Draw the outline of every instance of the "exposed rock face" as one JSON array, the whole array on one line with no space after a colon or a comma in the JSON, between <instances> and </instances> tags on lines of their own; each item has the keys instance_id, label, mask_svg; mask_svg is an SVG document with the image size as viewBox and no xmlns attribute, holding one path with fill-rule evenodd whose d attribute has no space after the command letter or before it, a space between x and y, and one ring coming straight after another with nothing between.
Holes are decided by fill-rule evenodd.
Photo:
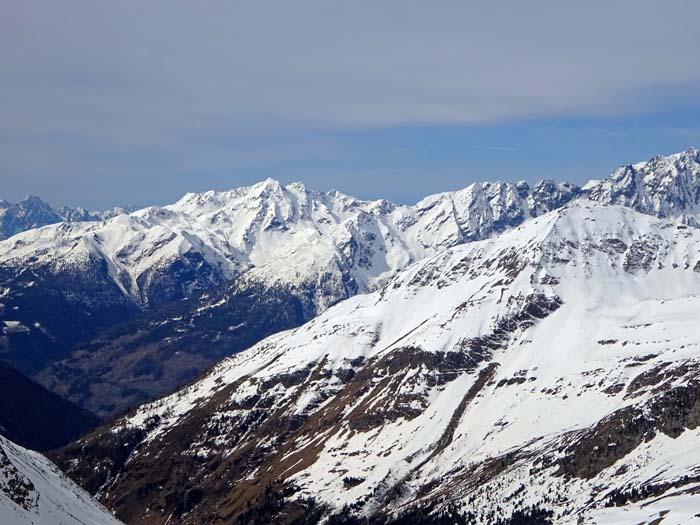
<instances>
[{"instance_id":1,"label":"exposed rock face","mask_svg":"<svg viewBox=\"0 0 700 525\"><path fill-rule=\"evenodd\" d=\"M90 212L82 208L74 208L64 207L58 210L53 208L47 203L35 196L29 196L16 203L10 203L0 198L0 240L5 239L17 234L28 230L62 222L101 221L132 210L121 208L115 208L101 212Z\"/></svg>"},{"instance_id":2,"label":"exposed rock face","mask_svg":"<svg viewBox=\"0 0 700 525\"><path fill-rule=\"evenodd\" d=\"M700 304L700 275L692 269L700 258L700 232L674 220L662 220L621 207L577 201L491 239L457 246L408 267L374 293L345 300L298 329L271 336L247 351L225 360L181 391L143 406L53 456L66 471L129 523L247 523L253 510L267 506L271 522L292 523L301 516L402 514L416 508L471 513L475 523L502 523L510 516L536 515L562 524L609 514L609 505L633 503L639 495L695 488L700 446L698 376L700 337L694 323Z\"/></svg>"},{"instance_id":3,"label":"exposed rock face","mask_svg":"<svg viewBox=\"0 0 700 525\"><path fill-rule=\"evenodd\" d=\"M163 410L147 407L154 419L123 422L115 442L98 431L83 450L101 466L91 473L79 461L70 468L95 491L112 486L105 500L131 519L160 522L167 511L191 522L206 518L246 520L242 501L274 501L280 512L304 513L312 494L322 516L348 502L367 515L420 500L442 510L445 499L460 507L493 505L490 493L504 494L497 504L511 514L530 505L545 506L566 517L668 490L693 490L696 464L685 456L677 471L655 481L647 473L658 466L642 453L663 457L679 444L695 451L697 409L692 379L694 334L675 323L693 311L700 259L696 245L700 192L699 152L692 150L617 169L608 179L583 187L544 181L531 188L525 183L477 183L459 191L429 196L413 206L363 201L335 192L320 193L270 180L247 188L188 195L171 206L97 216L83 210L52 210L35 198L15 206L0 202L0 222L11 237L0 243L0 356L71 400L107 416L162 395L188 380L207 405L191 400L185 409L168 397ZM256 346L253 351L278 356L279 362L233 360L215 387L196 390L218 371L199 375L219 359L255 345L269 335L298 326L348 298L348 304L312 324ZM161 447L183 457L172 464L152 465ZM152 504L147 519L138 505L143 497ZM352 296L377 290L376 294L353 303ZM477 519L494 521L494 508ZM239 363L256 366L240 376ZM419 434L416 447L402 437ZM533 483L540 488L525 492L519 486ZM357 311L374 312L356 322ZM203 475L202 462L215 474ZM372 472L363 469L381 459Z\"/></svg>"},{"instance_id":4,"label":"exposed rock face","mask_svg":"<svg viewBox=\"0 0 700 525\"><path fill-rule=\"evenodd\" d=\"M120 209L97 214L80 209L54 211L36 199L24 204L23 218L50 214L50 221L94 221L58 224L22 233L0 244L0 319L23 324L27 331L4 330L0 355L25 373L35 374L42 383L105 415L169 391L207 368L219 358L233 353L275 331L300 325L339 301L377 289L406 265L458 244L489 238L577 199L588 198L607 204L620 204L658 216L678 216L685 226L694 227L698 188L698 151L692 150L619 169L604 181L587 185L583 190L574 185L543 180L531 188L525 183L476 183L458 191L429 196L413 206L399 206L384 200L364 201L335 192L312 192L299 183L283 186L271 179L253 186L226 191L189 194L171 206L149 208L125 215ZM219 328L254 325L240 318L239 297L249 297L252 289L261 294L253 309L275 304L285 311L278 318L244 335L239 328L231 342ZM639 239L624 266L633 274L653 259L654 239ZM165 355L177 355L171 369L158 371L148 363L159 363ZM114 358L111 371L98 364L102 359L85 351L89 349ZM185 328L194 344L183 355L181 332ZM222 341L214 352L201 350L207 340ZM154 353L151 342L157 332L164 342ZM4 217L13 217L12 206L4 204ZM99 337L109 326L111 342ZM226 286L227 296L211 290ZM49 219L25 223L37 226ZM68 356L80 341L88 341ZM167 304L167 311L151 314Z\"/></svg>"},{"instance_id":5,"label":"exposed rock face","mask_svg":"<svg viewBox=\"0 0 700 525\"><path fill-rule=\"evenodd\" d=\"M585 430L575 437L562 451L564 455L559 461L560 467L559 473L565 476L589 479L599 475L636 449L643 443L652 441L660 433L672 438L678 438L686 429L695 430L700 424L700 383L695 379L700 368L699 363L693 363L692 373L684 362L679 368L677 378L686 383L681 386L674 386L671 380L655 390L659 392L646 402L624 407L614 412L590 428Z\"/></svg>"},{"instance_id":6,"label":"exposed rock face","mask_svg":"<svg viewBox=\"0 0 700 525\"><path fill-rule=\"evenodd\" d=\"M30 196L15 204L11 204L5 201L0 201L0 239L5 239L20 232L50 224L61 222L63 219L60 214L49 205L37 197Z\"/></svg>"}]
</instances>

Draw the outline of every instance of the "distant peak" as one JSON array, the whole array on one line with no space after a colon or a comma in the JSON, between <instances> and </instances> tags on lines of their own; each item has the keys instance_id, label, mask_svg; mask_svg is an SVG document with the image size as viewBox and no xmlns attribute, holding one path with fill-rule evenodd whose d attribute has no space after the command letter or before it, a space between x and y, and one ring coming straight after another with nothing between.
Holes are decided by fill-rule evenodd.
<instances>
[{"instance_id":1,"label":"distant peak","mask_svg":"<svg viewBox=\"0 0 700 525\"><path fill-rule=\"evenodd\" d=\"M39 203L48 205L47 203L37 196L29 194L29 195L25 196L19 203L30 203L39 204Z\"/></svg>"},{"instance_id":2,"label":"distant peak","mask_svg":"<svg viewBox=\"0 0 700 525\"><path fill-rule=\"evenodd\" d=\"M287 189L288 188L301 192L305 192L306 188L305 184L301 181L295 181L287 185Z\"/></svg>"},{"instance_id":3,"label":"distant peak","mask_svg":"<svg viewBox=\"0 0 700 525\"><path fill-rule=\"evenodd\" d=\"M692 146L690 147L684 151L677 154L679 159L682 158L691 158L699 162L700 162L700 150Z\"/></svg>"},{"instance_id":4,"label":"distant peak","mask_svg":"<svg viewBox=\"0 0 700 525\"><path fill-rule=\"evenodd\" d=\"M282 186L279 181L273 178L269 177L254 186L256 186L267 188L280 189Z\"/></svg>"},{"instance_id":5,"label":"distant peak","mask_svg":"<svg viewBox=\"0 0 700 525\"><path fill-rule=\"evenodd\" d=\"M682 155L680 156L686 155L695 156L698 152L699 151L696 147L692 146L691 146L687 148L687 149L680 152L675 155Z\"/></svg>"},{"instance_id":6,"label":"distant peak","mask_svg":"<svg viewBox=\"0 0 700 525\"><path fill-rule=\"evenodd\" d=\"M663 155L659 154L652 157L649 161L635 164L632 166L643 166L647 164L654 163L676 162L683 159L690 159L697 160L700 153L696 148L691 146L685 150L667 155Z\"/></svg>"},{"instance_id":7,"label":"distant peak","mask_svg":"<svg viewBox=\"0 0 700 525\"><path fill-rule=\"evenodd\" d=\"M700 154L696 148L692 147L683 151L666 156L658 155L645 162L625 165L616 169L605 179L599 182L589 182L585 187L585 191L590 198L606 204L618 204L630 207L638 211L660 217L677 216L684 213L697 213L700 209Z\"/></svg>"}]
</instances>

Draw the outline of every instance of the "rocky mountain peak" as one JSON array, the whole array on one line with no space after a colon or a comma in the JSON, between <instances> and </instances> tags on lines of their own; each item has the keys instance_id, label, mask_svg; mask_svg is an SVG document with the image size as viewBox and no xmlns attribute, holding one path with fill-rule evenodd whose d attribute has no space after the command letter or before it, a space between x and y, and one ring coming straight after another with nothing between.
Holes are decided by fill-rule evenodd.
<instances>
[{"instance_id":1,"label":"rocky mountain peak","mask_svg":"<svg viewBox=\"0 0 700 525\"><path fill-rule=\"evenodd\" d=\"M5 203L3 215L0 218L0 239L6 238L25 230L42 226L62 221L62 217L47 203L35 196L31 195L14 204Z\"/></svg>"},{"instance_id":2,"label":"rocky mountain peak","mask_svg":"<svg viewBox=\"0 0 700 525\"><path fill-rule=\"evenodd\" d=\"M668 156L656 156L646 162L626 165L616 169L607 179L586 186L586 193L590 199L607 204L618 204L630 207L638 211L662 217L667 217L690 213L696 214L700 212L700 152L694 148Z\"/></svg>"},{"instance_id":3,"label":"rocky mountain peak","mask_svg":"<svg viewBox=\"0 0 700 525\"><path fill-rule=\"evenodd\" d=\"M78 338L86 340L94 336L98 326L108 325L141 312L154 311L173 301L186 304L164 327L156 323L143 330L143 346L115 344L101 350L124 373L144 375L128 395L114 403L105 398L125 379L135 386L130 374L108 379L99 360L86 364L88 353L62 364L63 370L47 374L46 384L84 385L87 373L100 375L100 395L78 388L74 399L107 415L128 400L152 398L206 368L220 357L240 351L270 333L307 321L340 301L381 288L399 272L411 264L461 244L493 238L563 206L592 193L574 185L547 180L531 185L501 181L474 183L460 190L428 196L415 205L399 205L386 200L366 201L337 192L314 192L294 183L286 186L271 180L232 190L188 194L171 206L149 208L102 222L62 224L25 232L2 243L0 251L0 285L5 290L2 302L30 332L11 335L8 356L14 366L24 369L30 351L53 356ZM187 374L151 380L150 375L157 367L149 365L176 347ZM279 315L258 323L246 323L240 304L250 311L260 311L274 303ZM639 247L625 264L632 272L648 266L641 254L656 245L651 241ZM680 156L669 163L658 159L656 166L692 165L693 155ZM138 347L148 359L143 367L135 367L129 353ZM212 351L201 352L201 343L210 339L227 340ZM164 335L162 347L154 348L149 344L151 331ZM48 295L61 308L39 308ZM228 334L221 323L234 327L243 324L246 329ZM691 214L680 219L688 227L698 223ZM98 305L105 315L91 315ZM595 218L582 217L584 225ZM221 293L207 295L214 288ZM25 347L14 346L29 340Z\"/></svg>"}]
</instances>

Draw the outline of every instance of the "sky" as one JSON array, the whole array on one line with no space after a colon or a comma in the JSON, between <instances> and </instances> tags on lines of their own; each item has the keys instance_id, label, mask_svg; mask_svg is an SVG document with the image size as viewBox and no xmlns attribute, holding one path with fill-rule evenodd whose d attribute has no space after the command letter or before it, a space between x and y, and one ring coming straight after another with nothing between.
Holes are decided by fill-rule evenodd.
<instances>
[{"instance_id":1,"label":"sky","mask_svg":"<svg viewBox=\"0 0 700 525\"><path fill-rule=\"evenodd\" d=\"M427 194L460 188L478 180L536 181L545 177L579 183L603 177L617 166L700 145L700 40L697 36L700 2L676 0L655 1L521 2L375 0L270 2L157 0L121 2L0 0L0 196L12 202L33 193L55 204L101 209L116 205L168 204L187 192L232 188L272 177L285 183L300 180L314 190L336 189L363 198L381 198L410 203Z\"/></svg>"}]
</instances>

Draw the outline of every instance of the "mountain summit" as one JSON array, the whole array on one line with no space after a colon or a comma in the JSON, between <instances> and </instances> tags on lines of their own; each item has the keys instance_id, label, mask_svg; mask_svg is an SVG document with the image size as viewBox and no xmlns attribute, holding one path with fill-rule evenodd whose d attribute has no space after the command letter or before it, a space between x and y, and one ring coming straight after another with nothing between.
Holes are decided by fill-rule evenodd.
<instances>
[{"instance_id":1,"label":"mountain summit","mask_svg":"<svg viewBox=\"0 0 700 525\"><path fill-rule=\"evenodd\" d=\"M76 208L64 207L57 210L38 197L31 195L14 204L4 200L0 199L0 240L4 239L28 230L52 224L64 222L97 221L105 220L123 213L127 213L129 209L117 207L101 212L90 212L80 207Z\"/></svg>"},{"instance_id":2,"label":"mountain summit","mask_svg":"<svg viewBox=\"0 0 700 525\"><path fill-rule=\"evenodd\" d=\"M25 327L26 331L11 334L7 361L23 371L31 374L78 342L90 338L105 328L133 317L136 313L197 296L234 281L242 294L252 287L278 290L299 304L297 325L347 297L375 290L406 265L451 246L494 235L566 202L579 194L575 186L545 182L533 188L507 183L475 183L462 190L430 196L413 206L399 206L383 200L364 201L336 192L312 192L299 183L284 186L270 178L262 183L225 192L189 194L170 206L148 208L100 222L64 222L26 231L0 242L0 277L6 318Z\"/></svg>"},{"instance_id":3,"label":"mountain summit","mask_svg":"<svg viewBox=\"0 0 700 525\"><path fill-rule=\"evenodd\" d=\"M638 211L660 217L671 217L686 214L696 214L700 212L700 152L693 147L685 151L667 156L657 156L646 162L628 165L618 168L606 179L600 183L587 185L586 192L591 199L607 204L618 204L630 207Z\"/></svg>"},{"instance_id":4,"label":"mountain summit","mask_svg":"<svg viewBox=\"0 0 700 525\"><path fill-rule=\"evenodd\" d=\"M602 182L589 183L582 189L570 184L542 181L536 184L497 182L475 183L461 190L432 195L411 206L393 204L385 200L365 201L337 192L313 192L300 183L284 185L272 179L232 190L188 194L170 206L148 208L100 222L64 223L24 232L0 243L0 282L6 319L25 328L8 328L6 360L51 389L103 417L158 396L191 379L221 358L244 349L273 333L298 326L343 299L378 289L407 265L460 244L492 237L575 200L586 199L606 204L619 204L659 216L676 216L687 224L693 224L695 208L688 191L673 190L672 195L687 195L655 208L643 203L663 201L663 191L653 193L662 180L669 189L691 184L698 176L697 151L690 151L619 169ZM621 173L633 169L647 174L636 176L636 194L646 198L623 198Z\"/></svg>"},{"instance_id":5,"label":"mountain summit","mask_svg":"<svg viewBox=\"0 0 700 525\"><path fill-rule=\"evenodd\" d=\"M583 516L604 524L616 505L645 503L668 492L688 498L697 482L698 456L699 439L700 387L697 382L700 342L693 318L700 305L700 232L675 219L661 219L619 206L577 200L492 238L456 246L408 266L375 292L346 300L298 329L269 337L252 348L222 362L190 386L118 420L58 454L59 463L129 523L165 523L173 509L162 501L186 501L176 512L181 523L238 519L263 511L272 491L280 501L278 511L289 517L300 514L368 516L404 512L420 504L432 509L451 507L474 514L477 523L497 523L498 518L541 509L569 524Z\"/></svg>"},{"instance_id":6,"label":"mountain summit","mask_svg":"<svg viewBox=\"0 0 700 525\"><path fill-rule=\"evenodd\" d=\"M384 200L364 201L336 192L312 192L299 183L284 186L271 179L255 185L225 192L190 193L169 207L147 209L99 227L99 238L115 238L128 245L128 251L113 242L102 242L98 248L132 287L115 298L129 298L136 308L147 309L146 313L118 326L97 339L76 348L70 356L37 373L39 382L102 416L167 393L223 357L246 348L270 334L297 326L345 298L375 290L409 263L449 247L498 233L576 197L578 188L546 181L530 189L526 184L478 183L459 191L429 196L414 206L399 206ZM189 298L158 308L167 298L180 299L187 294ZM129 223L128 229L118 236L113 229ZM141 301L145 291L149 302Z\"/></svg>"}]
</instances>

